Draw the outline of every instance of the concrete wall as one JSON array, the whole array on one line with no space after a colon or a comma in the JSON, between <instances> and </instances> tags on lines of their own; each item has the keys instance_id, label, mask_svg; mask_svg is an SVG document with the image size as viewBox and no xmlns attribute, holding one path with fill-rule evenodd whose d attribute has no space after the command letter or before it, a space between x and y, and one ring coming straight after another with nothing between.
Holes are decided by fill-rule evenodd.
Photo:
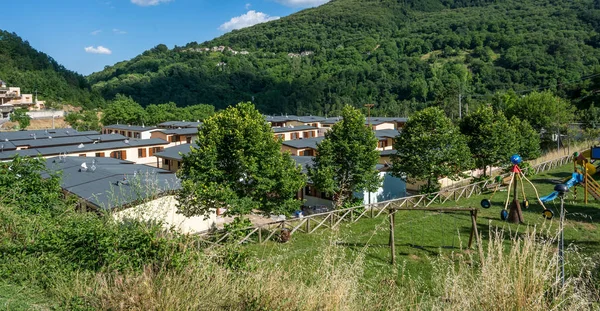
<instances>
[{"instance_id":1,"label":"concrete wall","mask_svg":"<svg viewBox=\"0 0 600 311\"><path fill-rule=\"evenodd\" d=\"M130 219L137 219L147 221L162 221L165 228L175 227L179 231L183 233L197 233L206 231L216 224L216 213L211 213L206 220L204 216L186 217L177 213L177 200L175 196L165 196L146 203L117 212L113 213L113 217L117 220Z\"/></svg>"},{"instance_id":2,"label":"concrete wall","mask_svg":"<svg viewBox=\"0 0 600 311\"><path fill-rule=\"evenodd\" d=\"M381 123L376 125L372 125L372 129L375 130L388 130L386 129L392 130L396 128L396 124L393 122L384 122L386 123Z\"/></svg>"},{"instance_id":3,"label":"concrete wall","mask_svg":"<svg viewBox=\"0 0 600 311\"><path fill-rule=\"evenodd\" d=\"M43 111L31 111L27 112L27 116L28 115L33 119L40 119L56 117L64 117L66 113L64 112L66 111L58 110L45 110Z\"/></svg>"}]
</instances>

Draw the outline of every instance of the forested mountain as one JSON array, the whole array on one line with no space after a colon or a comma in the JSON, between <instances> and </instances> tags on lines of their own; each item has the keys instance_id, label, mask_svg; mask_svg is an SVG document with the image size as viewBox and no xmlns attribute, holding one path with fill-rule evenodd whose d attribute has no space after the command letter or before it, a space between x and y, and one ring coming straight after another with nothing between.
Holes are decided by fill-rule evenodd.
<instances>
[{"instance_id":1,"label":"forested mountain","mask_svg":"<svg viewBox=\"0 0 600 311\"><path fill-rule=\"evenodd\" d=\"M266 113L335 114L346 103L358 106L375 102L379 114L405 115L416 109L434 105L443 107L449 115L457 115L459 93L465 103L487 100L496 93L511 90L522 92L547 88L564 97L586 99L577 104L584 107L596 98L600 80L594 73L600 73L600 0L334 0L317 8L308 9L278 20L231 32L213 40L199 44L195 42L172 49L160 44L129 61L118 63L88 77L90 83L108 99L119 93L131 96L143 105L173 101L182 106L200 103L214 104L218 109L240 101L253 100L259 109Z\"/></svg>"},{"instance_id":2,"label":"forested mountain","mask_svg":"<svg viewBox=\"0 0 600 311\"><path fill-rule=\"evenodd\" d=\"M49 56L32 48L27 41L23 41L20 37L15 34L0 30L0 80L7 82L8 86L20 87L23 93L34 93L36 89L40 100L87 107L97 107L103 104L104 100L100 94L92 91L85 77L66 69Z\"/></svg>"}]
</instances>

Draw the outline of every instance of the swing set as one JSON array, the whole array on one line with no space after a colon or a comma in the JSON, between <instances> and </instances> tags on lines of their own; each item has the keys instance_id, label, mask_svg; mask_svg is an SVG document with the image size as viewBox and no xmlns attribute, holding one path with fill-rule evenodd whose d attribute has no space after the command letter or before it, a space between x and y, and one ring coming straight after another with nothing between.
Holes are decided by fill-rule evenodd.
<instances>
[{"instance_id":1,"label":"swing set","mask_svg":"<svg viewBox=\"0 0 600 311\"><path fill-rule=\"evenodd\" d=\"M441 240L443 245L436 247L443 248L456 248L459 232L457 219L459 214L466 214L469 223L471 227L467 248L470 249L474 241L478 244L480 256L482 256L482 249L478 242L480 241L477 226L477 217L478 209L474 208L455 207L451 208L410 208L403 207L399 208L389 208L389 222L390 226L389 235L389 243L391 254L391 263L395 265L396 241L394 230L396 219L396 214L402 211L421 211L430 214L418 219L414 219L410 221L402 223L404 228L408 228L410 241L407 246L424 250L428 247L426 244L424 230L423 219L435 215L439 217L440 223L439 228L441 231ZM450 238L446 233L448 222L444 223L442 214L457 214L453 216L453 224L456 231L453 234L451 228L450 231L452 235L451 242L451 247L449 242ZM413 232L414 227L413 222L420 224L420 230L414 236ZM420 242L417 241L420 235Z\"/></svg>"},{"instance_id":2,"label":"swing set","mask_svg":"<svg viewBox=\"0 0 600 311\"><path fill-rule=\"evenodd\" d=\"M543 208L542 216L548 220L552 219L554 215L553 211L547 208L546 207L540 197L536 187L525 175L520 168L519 165L522 161L522 159L517 153L510 158L512 165L510 179L508 184L507 197L503 208L500 213L500 218L503 220L507 220L512 223L523 223L524 221L518 195L518 186L520 180L520 187L523 199L522 204L523 208L528 209L529 205L524 186L526 180L533 188L537 199L539 203ZM489 199L483 199L480 203L482 207L487 209L492 206L491 200L499 188L499 183ZM511 200L511 187L513 191L512 194L512 203ZM508 208L510 202L510 210Z\"/></svg>"}]
</instances>

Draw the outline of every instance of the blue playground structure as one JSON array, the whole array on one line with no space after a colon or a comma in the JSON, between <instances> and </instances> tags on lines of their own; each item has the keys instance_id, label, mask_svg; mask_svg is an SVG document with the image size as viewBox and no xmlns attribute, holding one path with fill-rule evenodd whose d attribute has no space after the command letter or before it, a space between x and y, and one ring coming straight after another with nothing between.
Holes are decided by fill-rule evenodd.
<instances>
[{"instance_id":1,"label":"blue playground structure","mask_svg":"<svg viewBox=\"0 0 600 311\"><path fill-rule=\"evenodd\" d=\"M573 174L572 172L572 177L564 183L567 187L569 189L574 186L580 183L584 183L584 176L580 173L574 172ZM550 194L546 196L540 198L540 202L541 201L545 203L551 201L552 201L557 198L559 193L555 191Z\"/></svg>"}]
</instances>

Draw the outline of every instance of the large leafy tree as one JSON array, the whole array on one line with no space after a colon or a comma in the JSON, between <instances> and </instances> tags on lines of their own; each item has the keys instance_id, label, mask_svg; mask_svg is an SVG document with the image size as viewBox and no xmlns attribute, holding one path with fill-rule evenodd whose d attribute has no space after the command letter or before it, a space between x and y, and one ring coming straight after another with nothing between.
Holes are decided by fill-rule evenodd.
<instances>
[{"instance_id":1,"label":"large leafy tree","mask_svg":"<svg viewBox=\"0 0 600 311\"><path fill-rule=\"evenodd\" d=\"M23 108L18 108L20 109L15 109L10 115L9 121L13 122L17 122L19 125L19 129L25 130L30 124L31 118L27 113L28 110Z\"/></svg>"},{"instance_id":2,"label":"large leafy tree","mask_svg":"<svg viewBox=\"0 0 600 311\"><path fill-rule=\"evenodd\" d=\"M510 123L513 128L515 132L518 143L518 152L524 160L529 160L537 158L541 156L540 139L540 134L525 120L521 120L516 117L510 119Z\"/></svg>"},{"instance_id":3,"label":"large leafy tree","mask_svg":"<svg viewBox=\"0 0 600 311\"><path fill-rule=\"evenodd\" d=\"M288 153L281 153L281 142L276 140L270 126L251 103L241 103L234 107L230 107L206 120L198 135L197 148L193 148L189 154L183 156L183 168L177 173L182 181L182 188L178 195L180 212L187 216L196 215L207 215L216 208L227 208L228 215L244 215L256 209L266 214L288 214L299 208L301 202L294 197L304 185L306 180L299 167Z\"/></svg>"},{"instance_id":4,"label":"large leafy tree","mask_svg":"<svg viewBox=\"0 0 600 311\"><path fill-rule=\"evenodd\" d=\"M317 154L314 160L314 165L308 168L308 173L316 188L329 194L333 194L336 199L336 205L340 206L356 192L365 190L374 191L382 184L376 167L379 157L379 153L376 149L377 145L377 140L372 130L365 126L365 117L360 111L350 106L345 106L342 111L342 120L334 125L330 131L326 132L324 140L317 146Z\"/></svg>"},{"instance_id":5,"label":"large leafy tree","mask_svg":"<svg viewBox=\"0 0 600 311\"><path fill-rule=\"evenodd\" d=\"M506 113L507 117L515 116L522 120L526 120L533 128L539 132L543 129L551 131L557 128L561 127L574 119L574 114L576 109L570 102L555 95L548 90L543 92L534 92L514 100L508 100L509 104L506 109Z\"/></svg>"},{"instance_id":6,"label":"large leafy tree","mask_svg":"<svg viewBox=\"0 0 600 311\"><path fill-rule=\"evenodd\" d=\"M468 145L475 160L476 166L484 170L484 175L487 167L500 164L504 162L508 162L511 155L519 151L520 142L514 129L501 111L494 112L492 108L488 106L483 106L466 116L460 123L461 132L467 136Z\"/></svg>"},{"instance_id":7,"label":"large leafy tree","mask_svg":"<svg viewBox=\"0 0 600 311\"><path fill-rule=\"evenodd\" d=\"M408 120L400 135L396 137L394 146L398 152L392 157L392 171L394 175L403 178L413 178L417 180L426 181L426 186L422 191L431 192L438 188L437 179L441 177L458 178L462 172L472 167L472 158L465 137L460 133L459 129L439 108L431 107L416 113Z\"/></svg>"},{"instance_id":8,"label":"large leafy tree","mask_svg":"<svg viewBox=\"0 0 600 311\"><path fill-rule=\"evenodd\" d=\"M124 124L141 124L148 121L148 117L146 111L130 97L119 94L117 94L113 101L109 103L103 112L102 122L104 125L117 124L117 123Z\"/></svg>"},{"instance_id":9,"label":"large leafy tree","mask_svg":"<svg viewBox=\"0 0 600 311\"><path fill-rule=\"evenodd\" d=\"M65 118L66 123L72 127L79 131L99 131L101 128L100 121L97 114L96 110L86 110L79 112L72 112L68 114Z\"/></svg>"}]
</instances>

